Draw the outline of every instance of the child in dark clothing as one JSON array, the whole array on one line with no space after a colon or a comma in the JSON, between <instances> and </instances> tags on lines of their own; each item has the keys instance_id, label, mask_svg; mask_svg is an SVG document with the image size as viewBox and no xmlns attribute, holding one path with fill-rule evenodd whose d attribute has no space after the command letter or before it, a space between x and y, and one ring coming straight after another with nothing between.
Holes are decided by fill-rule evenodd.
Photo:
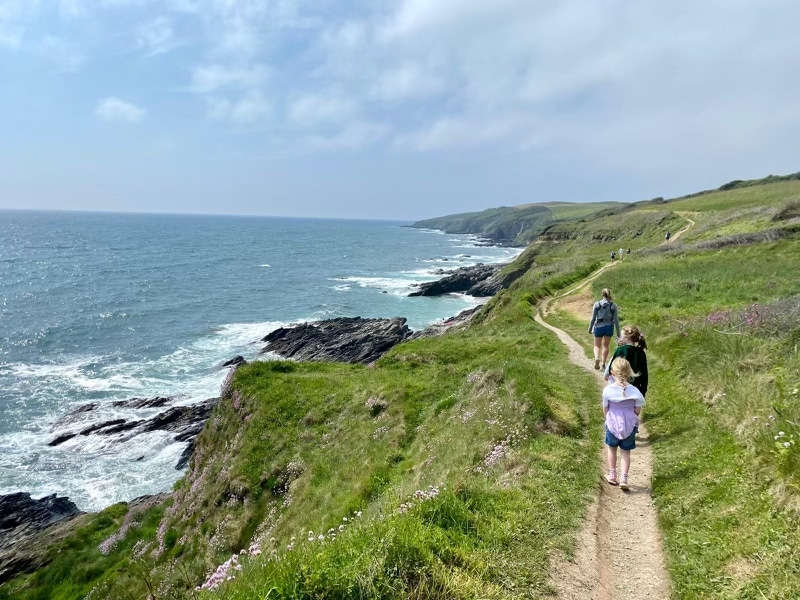
<instances>
[{"instance_id":1,"label":"child in dark clothing","mask_svg":"<svg viewBox=\"0 0 800 600\"><path fill-rule=\"evenodd\" d=\"M641 392L643 396L646 396L648 387L648 375L647 360L645 351L647 347L644 336L636 326L632 325L627 325L621 328L621 335L618 346L609 362L605 372L605 379L608 380L614 360L619 357L625 358L630 364L635 374L635 376L630 379L630 383L638 388Z\"/></svg>"}]
</instances>

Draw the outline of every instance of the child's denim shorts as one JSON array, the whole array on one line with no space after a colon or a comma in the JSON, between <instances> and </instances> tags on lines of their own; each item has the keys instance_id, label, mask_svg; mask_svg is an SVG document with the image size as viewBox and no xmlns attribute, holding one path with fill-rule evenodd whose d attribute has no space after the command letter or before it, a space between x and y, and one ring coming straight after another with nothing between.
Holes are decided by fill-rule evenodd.
<instances>
[{"instance_id":1,"label":"child's denim shorts","mask_svg":"<svg viewBox=\"0 0 800 600\"><path fill-rule=\"evenodd\" d=\"M632 450L636 448L635 439L636 434L638 431L638 427L635 427L632 433L626 438L622 440L616 438L609 430L606 426L605 444L611 447L618 447L623 450Z\"/></svg>"},{"instance_id":2,"label":"child's denim shorts","mask_svg":"<svg viewBox=\"0 0 800 600\"><path fill-rule=\"evenodd\" d=\"M594 329L594 337L611 337L614 331L612 323L611 325L595 326Z\"/></svg>"}]
</instances>

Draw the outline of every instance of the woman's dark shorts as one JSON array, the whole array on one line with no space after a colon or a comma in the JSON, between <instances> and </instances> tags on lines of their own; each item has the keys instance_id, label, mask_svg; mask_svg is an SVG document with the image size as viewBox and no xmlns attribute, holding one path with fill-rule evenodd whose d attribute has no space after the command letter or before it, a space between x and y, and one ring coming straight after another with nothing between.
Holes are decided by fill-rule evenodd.
<instances>
[{"instance_id":1,"label":"woman's dark shorts","mask_svg":"<svg viewBox=\"0 0 800 600\"><path fill-rule=\"evenodd\" d=\"M612 325L596 326L594 328L594 337L598 338L603 337L611 337L613 334L613 323Z\"/></svg>"},{"instance_id":2,"label":"woman's dark shorts","mask_svg":"<svg viewBox=\"0 0 800 600\"><path fill-rule=\"evenodd\" d=\"M605 431L606 431L605 438L605 444L611 447L618 447L623 450L632 450L636 448L635 439L636 434L638 431L638 427L635 427L632 433L626 438L622 440L615 437L606 426Z\"/></svg>"}]
</instances>

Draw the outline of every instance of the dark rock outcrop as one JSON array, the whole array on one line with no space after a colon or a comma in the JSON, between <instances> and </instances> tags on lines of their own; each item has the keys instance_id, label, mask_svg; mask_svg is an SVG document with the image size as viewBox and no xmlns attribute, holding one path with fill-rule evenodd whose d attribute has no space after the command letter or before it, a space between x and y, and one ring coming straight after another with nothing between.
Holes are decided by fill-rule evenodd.
<instances>
[{"instance_id":1,"label":"dark rock outcrop","mask_svg":"<svg viewBox=\"0 0 800 600\"><path fill-rule=\"evenodd\" d=\"M246 359L240 355L238 355L233 358L229 360L224 362L221 366L221 368L232 367L236 367L242 364L246 364Z\"/></svg>"},{"instance_id":2,"label":"dark rock outcrop","mask_svg":"<svg viewBox=\"0 0 800 600\"><path fill-rule=\"evenodd\" d=\"M484 295L493 295L483 293L483 289L477 286L491 277L501 269L503 265L487 265L480 263L473 266L459 268L437 281L419 284L419 289L409 294L409 296L433 296L459 292L464 292L470 295L478 295L469 291L474 289Z\"/></svg>"},{"instance_id":3,"label":"dark rock outcrop","mask_svg":"<svg viewBox=\"0 0 800 600\"><path fill-rule=\"evenodd\" d=\"M155 397L151 398L134 398L127 400L116 401L112 403L113 407L138 409L145 408L154 408L161 407L172 401L172 397Z\"/></svg>"},{"instance_id":4,"label":"dark rock outcrop","mask_svg":"<svg viewBox=\"0 0 800 600\"><path fill-rule=\"evenodd\" d=\"M140 432L147 432L159 430L177 432L176 440L185 442L187 433L191 437L197 434L210 415L220 398L211 398L200 403L184 406L175 406L149 420L145 421Z\"/></svg>"},{"instance_id":5,"label":"dark rock outcrop","mask_svg":"<svg viewBox=\"0 0 800 600\"><path fill-rule=\"evenodd\" d=\"M39 533L52 528L83 514L68 498L57 498L55 494L36 500L32 499L29 493L20 493L0 496L0 585L22 572L29 572L41 567L45 560L44 554L31 547L31 542Z\"/></svg>"},{"instance_id":6,"label":"dark rock outcrop","mask_svg":"<svg viewBox=\"0 0 800 600\"><path fill-rule=\"evenodd\" d=\"M480 310L481 306L477 306L466 310L453 317L446 319L439 323L435 323L422 330L416 331L412 334L411 339L434 337L441 335L454 328L457 328L470 322L476 313Z\"/></svg>"},{"instance_id":7,"label":"dark rock outcrop","mask_svg":"<svg viewBox=\"0 0 800 600\"><path fill-rule=\"evenodd\" d=\"M32 530L40 530L59 521L77 516L82 512L66 497L58 498L55 494L36 500L32 499L29 493L18 492L0 497L0 548L6 547L11 536L10 532L21 529Z\"/></svg>"},{"instance_id":8,"label":"dark rock outcrop","mask_svg":"<svg viewBox=\"0 0 800 600\"><path fill-rule=\"evenodd\" d=\"M173 406L149 419L128 420L121 418L95 423L76 432L62 433L49 442L48 446L57 446L77 436L100 435L109 435L130 432L119 441L126 441L139 434L159 430L175 432L174 442L191 442L176 466L176 470L183 468L191 455L191 451L194 447L193 440L200 432L220 398L212 398L196 404L181 406ZM148 399L136 398L130 400L113 402L113 407L142 408L161 407L172 400L171 398L157 397ZM74 421L74 417L96 409L96 404L80 406L57 422L61 424ZM86 410L84 406L91 407Z\"/></svg>"},{"instance_id":9,"label":"dark rock outcrop","mask_svg":"<svg viewBox=\"0 0 800 600\"><path fill-rule=\"evenodd\" d=\"M367 364L375 360L395 345L409 337L412 333L407 326L405 318L383 319L366 319L359 317L333 319L312 323L305 323L294 327L277 329L261 340L267 343L262 352L273 352L282 357L305 361L329 361Z\"/></svg>"}]
</instances>

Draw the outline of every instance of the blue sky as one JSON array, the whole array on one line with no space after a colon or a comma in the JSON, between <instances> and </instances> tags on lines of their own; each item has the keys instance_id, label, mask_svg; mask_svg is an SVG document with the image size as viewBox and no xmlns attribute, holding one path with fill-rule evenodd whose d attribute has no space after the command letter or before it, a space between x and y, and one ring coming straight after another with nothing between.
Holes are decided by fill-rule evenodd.
<instances>
[{"instance_id":1,"label":"blue sky","mask_svg":"<svg viewBox=\"0 0 800 600\"><path fill-rule=\"evenodd\" d=\"M629 201L684 194L739 179L800 171L800 36L796 34L800 3L786 0L674 0L670 2L493 0L0 0L0 208L251 214L317 217L416 219L538 201Z\"/></svg>"}]
</instances>

